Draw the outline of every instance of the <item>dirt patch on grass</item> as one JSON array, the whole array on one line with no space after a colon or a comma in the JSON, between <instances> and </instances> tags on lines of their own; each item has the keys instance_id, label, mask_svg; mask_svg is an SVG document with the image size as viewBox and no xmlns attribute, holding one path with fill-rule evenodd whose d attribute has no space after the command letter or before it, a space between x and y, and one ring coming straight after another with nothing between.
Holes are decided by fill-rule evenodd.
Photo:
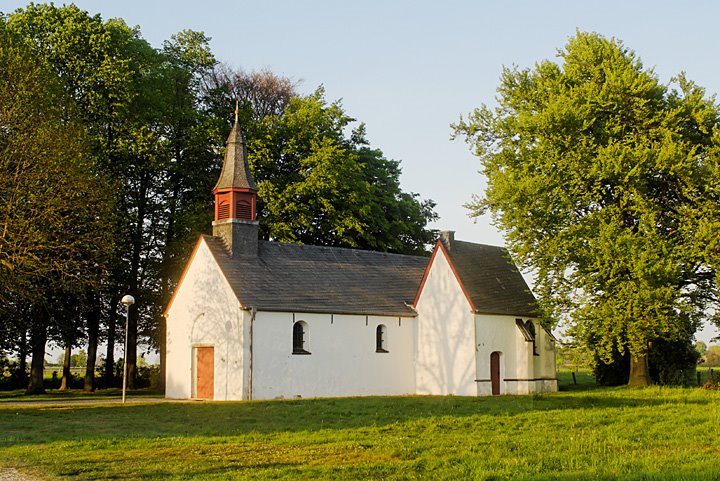
<instances>
[{"instance_id":1,"label":"dirt patch on grass","mask_svg":"<svg viewBox=\"0 0 720 481\"><path fill-rule=\"evenodd\" d=\"M26 475L19 473L16 469L12 468L8 468L6 469L0 468L0 481L38 481L38 478L30 477Z\"/></svg>"}]
</instances>

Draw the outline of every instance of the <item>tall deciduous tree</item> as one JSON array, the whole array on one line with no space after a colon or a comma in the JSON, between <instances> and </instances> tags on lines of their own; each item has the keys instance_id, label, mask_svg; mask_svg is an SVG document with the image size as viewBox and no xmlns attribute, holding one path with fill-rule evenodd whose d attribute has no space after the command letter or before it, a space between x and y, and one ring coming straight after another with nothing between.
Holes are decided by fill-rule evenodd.
<instances>
[{"instance_id":1,"label":"tall deciduous tree","mask_svg":"<svg viewBox=\"0 0 720 481\"><path fill-rule=\"evenodd\" d=\"M73 101L66 97L59 81L41 58L33 54L24 39L7 30L4 20L0 21L0 305L14 306L14 312L8 319L20 319L26 322L20 332L31 331L32 357L30 391L42 391L42 368L48 331L53 321L51 312L59 293L79 293L99 286L106 272L112 241L110 234L110 217L112 185L95 170L87 149L87 134L76 118Z\"/></svg>"},{"instance_id":2,"label":"tall deciduous tree","mask_svg":"<svg viewBox=\"0 0 720 481\"><path fill-rule=\"evenodd\" d=\"M259 219L264 237L282 241L353 247L374 250L423 255L437 234L426 225L437 218L433 200L421 200L418 194L403 191L400 186L401 162L385 158L381 150L369 147L363 123L349 131L355 120L346 113L339 102L327 103L322 86L312 94L304 97L299 95L292 81L267 71L253 72L234 71L220 63L205 76L205 103L217 118L228 118L227 107L235 98L240 100L240 119L247 137L251 169L260 186L259 199L260 206ZM223 135L231 128L227 123Z\"/></svg>"},{"instance_id":3,"label":"tall deciduous tree","mask_svg":"<svg viewBox=\"0 0 720 481\"><path fill-rule=\"evenodd\" d=\"M114 182L117 205L124 213L114 216L115 224L105 229L114 235L118 243L111 261L114 273L104 287L102 296L83 296L107 307L109 338L114 336L114 312L117 307L108 303L130 289L137 296L146 278L144 267L152 262L141 262L145 253L152 252L151 242L145 242L143 226L154 226L152 214L160 209L153 209L155 175L158 153L157 138L161 136L152 129L154 109L147 107L154 105L153 87L158 90L155 79L156 51L141 39L137 30L129 28L120 20L114 19L104 22L99 15L92 16L73 5L62 7L30 4L8 16L7 27L32 45L36 54L55 72L66 99L77 106L77 116L88 134L92 166ZM133 353L135 349L137 317L131 319L130 373L134 375Z\"/></svg>"},{"instance_id":4,"label":"tall deciduous tree","mask_svg":"<svg viewBox=\"0 0 720 481\"><path fill-rule=\"evenodd\" d=\"M198 233L209 229L212 216L212 187L217 180L234 99L240 99L242 122L247 131L255 174L264 184L261 200L267 207L261 215L263 233L279 240L349 246L404 252L422 252L433 234L425 226L434 216L432 201L423 201L399 188L399 163L385 159L379 150L369 149L359 130L350 137L345 131L352 121L338 104L327 105L321 92L301 99L291 81L266 71L247 74L217 64L204 33L181 31L156 50L143 40L137 28L130 28L120 19L105 20L73 6L31 5L6 16L8 29L27 41L36 57L47 65L58 81L59 111L72 112L81 131L88 165L92 172L112 181L108 192L114 196L116 210L110 226L101 231L116 240L109 264L111 273L98 289L68 293L48 288L39 289L54 299L66 299L70 293L79 299L77 315L62 317L61 301L47 305L42 314L55 328L43 332L48 339L70 347L88 339L88 362L85 388L92 391L94 363L104 324L107 338L106 384L111 386L120 298L129 292L137 301L130 313L128 333L128 386L134 387L138 343L145 342L161 349L164 336L161 314ZM31 331L27 319L14 308L13 332L24 333ZM19 307L23 299L14 299L7 305ZM27 349L26 343L19 343L17 349Z\"/></svg>"},{"instance_id":5,"label":"tall deciduous tree","mask_svg":"<svg viewBox=\"0 0 720 481\"><path fill-rule=\"evenodd\" d=\"M167 158L163 178L164 230L160 236L161 260L157 272L159 291L155 301L160 308L168 304L178 276L200 232L205 231L212 202L209 194L215 181L214 176L216 164L215 154L220 130L223 125L223 118L214 118L202 103L204 92L204 79L217 63L209 47L209 38L200 32L185 30L173 36L164 43L161 51L163 88L160 115ZM143 331L153 346L160 350L160 387L164 386L165 363L164 348L165 330L161 310L157 308Z\"/></svg>"},{"instance_id":6,"label":"tall deciduous tree","mask_svg":"<svg viewBox=\"0 0 720 481\"><path fill-rule=\"evenodd\" d=\"M323 88L319 88L313 95L292 98L282 114L265 117L252 129L248 144L250 166L259 188L259 218L262 236L280 241L361 248L415 254L423 253L435 235L426 224L436 218L433 201L420 201L417 195L403 192L399 185L400 163L383 158L382 151L369 149L362 124L349 137L345 133L353 121L338 102L329 104L325 101Z\"/></svg>"},{"instance_id":7,"label":"tall deciduous tree","mask_svg":"<svg viewBox=\"0 0 720 481\"><path fill-rule=\"evenodd\" d=\"M579 32L559 54L560 62L542 61L532 69L504 69L498 91L498 108L481 107L454 126L456 135L464 135L475 148L488 182L487 192L470 206L475 215L490 209L498 226L504 231L509 247L523 266L536 272L536 288L547 316L556 320L569 319L574 326L574 335L584 340L591 339L599 356L609 360L614 352L631 352L630 384L641 385L648 383L647 362L648 346L655 338L669 341L690 339L705 314L709 303L716 302L714 277L706 250L710 236L702 237L702 226L707 214L718 211L717 175L716 132L720 124L717 105L697 86L680 76L674 89L661 84L652 70L644 69L638 57L616 40Z\"/></svg>"}]
</instances>

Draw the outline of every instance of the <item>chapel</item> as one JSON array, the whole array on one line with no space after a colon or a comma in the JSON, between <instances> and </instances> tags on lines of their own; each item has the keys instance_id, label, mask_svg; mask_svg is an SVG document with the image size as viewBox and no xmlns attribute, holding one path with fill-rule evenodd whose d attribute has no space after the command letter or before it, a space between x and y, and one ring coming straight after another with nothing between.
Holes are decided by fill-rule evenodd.
<instances>
[{"instance_id":1,"label":"chapel","mask_svg":"<svg viewBox=\"0 0 720 481\"><path fill-rule=\"evenodd\" d=\"M165 312L166 322L166 398L184 399L241 400L281 398L416 394L478 396L556 391L555 339L539 318L536 301L506 249L456 240L452 231L442 232L429 258L343 248L293 244L259 240L256 208L257 188L248 167L246 143L236 118L227 142L222 172L214 189L215 207L212 235L201 235Z\"/></svg>"}]
</instances>

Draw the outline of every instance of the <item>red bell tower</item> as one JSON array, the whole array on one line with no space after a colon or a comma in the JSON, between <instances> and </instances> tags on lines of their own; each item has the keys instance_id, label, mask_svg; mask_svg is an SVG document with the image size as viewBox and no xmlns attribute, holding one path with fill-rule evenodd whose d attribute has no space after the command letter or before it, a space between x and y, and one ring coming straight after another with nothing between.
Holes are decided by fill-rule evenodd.
<instances>
[{"instance_id":1,"label":"red bell tower","mask_svg":"<svg viewBox=\"0 0 720 481\"><path fill-rule=\"evenodd\" d=\"M226 149L223 166L219 179L213 190L215 201L215 212L213 226L213 235L223 237L232 255L256 255L258 230L256 203L257 195L257 188L251 175L247 158L247 149L244 137L238 122L238 107L236 103L234 123L226 144Z\"/></svg>"}]
</instances>

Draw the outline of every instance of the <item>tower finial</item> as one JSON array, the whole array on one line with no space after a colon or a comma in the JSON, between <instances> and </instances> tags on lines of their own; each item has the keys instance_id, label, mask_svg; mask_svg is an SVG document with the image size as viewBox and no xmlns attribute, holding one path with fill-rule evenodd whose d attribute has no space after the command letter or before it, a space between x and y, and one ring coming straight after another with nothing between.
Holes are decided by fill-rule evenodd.
<instances>
[{"instance_id":1,"label":"tower finial","mask_svg":"<svg viewBox=\"0 0 720 481\"><path fill-rule=\"evenodd\" d=\"M236 124L238 122L239 104L238 99L236 97L236 101L234 115L234 120Z\"/></svg>"}]
</instances>

